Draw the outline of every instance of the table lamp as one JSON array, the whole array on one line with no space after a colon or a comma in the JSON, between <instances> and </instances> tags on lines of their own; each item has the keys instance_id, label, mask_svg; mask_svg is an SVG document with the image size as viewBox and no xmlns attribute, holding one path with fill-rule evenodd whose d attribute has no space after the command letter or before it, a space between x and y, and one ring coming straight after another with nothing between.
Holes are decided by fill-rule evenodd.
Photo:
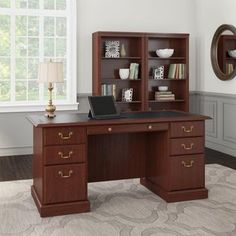
<instances>
[{"instance_id":1,"label":"table lamp","mask_svg":"<svg viewBox=\"0 0 236 236\"><path fill-rule=\"evenodd\" d=\"M61 62L55 62L49 61L51 62L45 62L39 63L38 78L38 82L41 83L48 83L49 97L49 102L45 110L46 111L45 116L51 118L55 117L54 111L55 113L56 108L52 103L52 97L53 83L64 82L63 79L63 63Z\"/></svg>"}]
</instances>

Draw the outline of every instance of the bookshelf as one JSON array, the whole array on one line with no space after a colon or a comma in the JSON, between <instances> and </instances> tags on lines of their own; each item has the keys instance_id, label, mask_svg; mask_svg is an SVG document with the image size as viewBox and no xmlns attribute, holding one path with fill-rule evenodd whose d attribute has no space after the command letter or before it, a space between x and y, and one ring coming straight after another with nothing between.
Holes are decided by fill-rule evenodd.
<instances>
[{"instance_id":1,"label":"bookshelf","mask_svg":"<svg viewBox=\"0 0 236 236\"><path fill-rule=\"evenodd\" d=\"M114 32L95 32L93 35L93 95L102 95L102 87L104 84L111 85L109 84L115 85L115 97L117 107L122 111L138 111L159 110L170 109L188 111L189 107L189 36L188 34L173 34L151 33ZM106 41L119 41L120 45L125 48L126 54L117 58L105 56L105 47ZM135 63L139 64L138 79L130 79L122 80L119 76L119 68L129 68L131 63ZM168 90L174 94L176 100L169 100L159 101L155 100L155 92L158 91L158 86L168 86ZM184 76L173 78L168 78L169 68L171 64L178 64L184 65ZM169 58L159 58L154 51L161 48L174 48L174 54ZM133 98L131 102L122 101L122 90L126 88L133 88ZM157 68L164 65L164 79L153 79L153 68ZM183 66L179 66L179 68L183 68Z\"/></svg>"},{"instance_id":2,"label":"bookshelf","mask_svg":"<svg viewBox=\"0 0 236 236\"><path fill-rule=\"evenodd\" d=\"M236 36L234 35L221 35L219 39L218 48L218 52L217 54L219 66L221 70L223 73L228 75L228 74L232 73L236 65L236 58L229 57L228 50L235 50L236 48Z\"/></svg>"}]
</instances>

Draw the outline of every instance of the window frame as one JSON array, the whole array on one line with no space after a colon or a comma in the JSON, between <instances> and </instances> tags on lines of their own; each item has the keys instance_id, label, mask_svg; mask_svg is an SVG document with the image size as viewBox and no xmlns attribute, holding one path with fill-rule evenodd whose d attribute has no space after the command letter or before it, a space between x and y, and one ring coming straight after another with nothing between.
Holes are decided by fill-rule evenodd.
<instances>
[{"instance_id":1,"label":"window frame","mask_svg":"<svg viewBox=\"0 0 236 236\"><path fill-rule=\"evenodd\" d=\"M1 15L5 14L10 15L11 19L11 48L10 61L11 65L10 74L10 78L11 88L15 88L15 61L16 57L11 56L14 51L15 53L15 15L34 16L50 16L61 17L66 15L67 21L67 33L66 37L67 41L67 61L66 65L67 75L67 99L63 100L59 100L53 99L53 103L57 106L57 110L78 110L77 95L77 7L76 0L66 0L67 4L66 10L57 10L33 9L15 9L15 0L11 0L12 8L1 8ZM11 90L11 100L8 102L0 102L0 113L9 112L25 112L40 111L44 111L46 106L48 102L47 100L31 101L13 101L15 90L12 92ZM44 4L42 0L39 0L40 4ZM39 59L41 59L40 56L39 54Z\"/></svg>"}]
</instances>

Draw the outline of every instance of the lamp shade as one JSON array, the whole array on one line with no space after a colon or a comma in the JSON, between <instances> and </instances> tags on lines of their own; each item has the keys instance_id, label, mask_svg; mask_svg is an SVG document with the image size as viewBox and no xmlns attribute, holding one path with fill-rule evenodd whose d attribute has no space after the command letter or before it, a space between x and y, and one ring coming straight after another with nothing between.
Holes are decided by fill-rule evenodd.
<instances>
[{"instance_id":1,"label":"lamp shade","mask_svg":"<svg viewBox=\"0 0 236 236\"><path fill-rule=\"evenodd\" d=\"M63 63L61 62L42 62L44 63L39 63L38 74L38 82L41 83L52 83L63 82Z\"/></svg>"}]
</instances>

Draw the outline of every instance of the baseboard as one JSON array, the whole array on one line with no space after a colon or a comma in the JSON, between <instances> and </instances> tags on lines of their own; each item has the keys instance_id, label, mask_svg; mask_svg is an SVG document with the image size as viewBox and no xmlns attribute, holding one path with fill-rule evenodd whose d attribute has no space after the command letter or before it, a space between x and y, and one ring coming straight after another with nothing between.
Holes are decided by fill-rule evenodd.
<instances>
[{"instance_id":1,"label":"baseboard","mask_svg":"<svg viewBox=\"0 0 236 236\"><path fill-rule=\"evenodd\" d=\"M1 147L0 150L0 156L8 156L25 155L31 155L33 153L33 149L32 146L27 146L23 147Z\"/></svg>"},{"instance_id":2,"label":"baseboard","mask_svg":"<svg viewBox=\"0 0 236 236\"><path fill-rule=\"evenodd\" d=\"M208 141L206 141L205 145L207 146L205 147L212 149L223 153L226 154L230 155L236 158L236 149L232 149L229 147L221 144L215 143Z\"/></svg>"}]
</instances>

